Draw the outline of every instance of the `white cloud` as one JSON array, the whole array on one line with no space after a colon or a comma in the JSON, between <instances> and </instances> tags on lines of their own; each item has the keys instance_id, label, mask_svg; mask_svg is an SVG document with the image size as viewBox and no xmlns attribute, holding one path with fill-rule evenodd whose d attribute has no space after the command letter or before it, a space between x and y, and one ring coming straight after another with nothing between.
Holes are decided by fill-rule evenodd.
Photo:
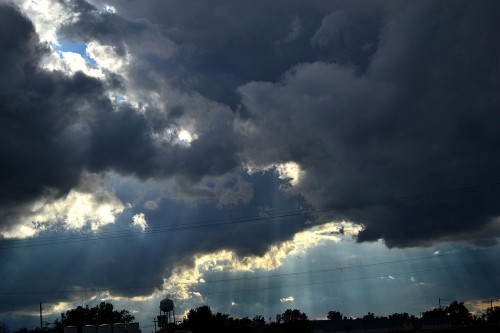
<instances>
[{"instance_id":1,"label":"white cloud","mask_svg":"<svg viewBox=\"0 0 500 333\"><path fill-rule=\"evenodd\" d=\"M131 225L139 227L142 231L144 231L148 228L148 224L145 218L144 212L139 214L135 214L132 218L133 222L133 224Z\"/></svg>"},{"instance_id":2,"label":"white cloud","mask_svg":"<svg viewBox=\"0 0 500 333\"><path fill-rule=\"evenodd\" d=\"M227 250L222 250L217 252L199 255L194 257L194 267L178 267L174 269L170 278L165 280L163 288L165 293L171 293L178 299L187 299L193 296L194 285L206 282L203 278L204 273L217 271L222 272L253 272L257 270L271 271L281 267L288 257L298 255L304 253L309 249L323 244L326 242L339 242L343 239L353 235L360 230L360 227L348 222L332 223L334 222L319 226L316 226L295 235L292 240L286 241L278 244L270 246L267 252L261 256L253 256L239 257L234 252ZM343 228L343 235L338 231ZM203 299L202 294L199 298Z\"/></svg>"},{"instance_id":3,"label":"white cloud","mask_svg":"<svg viewBox=\"0 0 500 333\"><path fill-rule=\"evenodd\" d=\"M283 163L275 165L277 171L280 179L289 181L290 185L295 186L299 184L301 178L304 173L304 171L299 167L301 166L297 163L292 161L292 162Z\"/></svg>"},{"instance_id":4,"label":"white cloud","mask_svg":"<svg viewBox=\"0 0 500 333\"><path fill-rule=\"evenodd\" d=\"M289 302L293 302L295 300L293 296L287 296L289 297L281 298L280 301L282 303Z\"/></svg>"},{"instance_id":5,"label":"white cloud","mask_svg":"<svg viewBox=\"0 0 500 333\"><path fill-rule=\"evenodd\" d=\"M51 45L49 53L43 56L41 63L41 67L50 71L58 70L71 75L78 71L81 71L86 74L93 77L104 78L102 70L91 67L87 62L80 54L72 52L56 51L57 47L61 45L58 34L58 29L64 24L74 23L78 21L80 14L72 10L71 5L68 1L34 0L25 0L20 2L19 6L21 10L33 23L36 31L41 42L45 42Z\"/></svg>"},{"instance_id":6,"label":"white cloud","mask_svg":"<svg viewBox=\"0 0 500 333\"><path fill-rule=\"evenodd\" d=\"M37 234L37 230L31 226L29 225L16 225L10 229L2 231L0 234L1 235L0 239L3 237L8 239L11 238L27 238L32 237Z\"/></svg>"},{"instance_id":7,"label":"white cloud","mask_svg":"<svg viewBox=\"0 0 500 333\"><path fill-rule=\"evenodd\" d=\"M131 56L128 51L122 56L118 54L113 46L107 45L102 45L96 41L92 41L87 44L86 51L90 58L96 61L97 66L102 69L107 70L111 72L123 75L127 66L129 65Z\"/></svg>"},{"instance_id":8,"label":"white cloud","mask_svg":"<svg viewBox=\"0 0 500 333\"><path fill-rule=\"evenodd\" d=\"M22 12L33 22L36 31L42 42L47 42L51 44L58 44L57 32L61 25L65 23L76 22L78 19L79 14L71 11L71 9L66 5L66 1L38 0L21 0L18 4Z\"/></svg>"},{"instance_id":9,"label":"white cloud","mask_svg":"<svg viewBox=\"0 0 500 333\"><path fill-rule=\"evenodd\" d=\"M44 56L41 63L41 67L47 70L59 70L71 75L80 70L91 77L104 78L104 71L109 71L123 75L131 57L128 53L123 57L117 55L112 46L102 45L95 41L91 41L87 45L86 53L96 62L97 68L90 66L86 60L80 54L73 52L56 51L57 46L62 45L58 33L59 28L64 24L76 23L80 18L80 13L76 12L69 1L33 0L23 0L19 6L22 12L33 22L36 31L41 41L52 45L50 54ZM104 12L113 13L117 11L114 7L107 5L103 7Z\"/></svg>"},{"instance_id":10,"label":"white cloud","mask_svg":"<svg viewBox=\"0 0 500 333\"><path fill-rule=\"evenodd\" d=\"M274 169L278 174L278 178L284 181L287 181L290 186L295 186L299 185L301 178L305 176L305 171L301 168L299 164L293 161L288 161L290 162L270 164L265 166L249 165L251 164L246 165L247 173L251 175L257 172L269 171Z\"/></svg>"},{"instance_id":11,"label":"white cloud","mask_svg":"<svg viewBox=\"0 0 500 333\"><path fill-rule=\"evenodd\" d=\"M62 223L63 227L68 230L76 230L88 228L93 232L97 232L103 226L114 223L117 215L123 212L124 206L120 200L103 188L99 188L91 193L81 192L77 190L72 190L64 197L59 199L45 198L40 200L32 205L30 214L22 217L20 223L14 229L4 230L1 232L5 238L25 238L33 236L40 232L48 229L57 224Z\"/></svg>"},{"instance_id":12,"label":"white cloud","mask_svg":"<svg viewBox=\"0 0 500 333\"><path fill-rule=\"evenodd\" d=\"M115 7L107 4L105 5L104 6L102 10L103 10L103 11L108 13L115 14L117 11Z\"/></svg>"},{"instance_id":13,"label":"white cloud","mask_svg":"<svg viewBox=\"0 0 500 333\"><path fill-rule=\"evenodd\" d=\"M192 129L178 128L173 127L171 128L167 128L162 131L164 132L156 133L152 134L153 139L160 143L168 143L188 147L190 146L192 141L198 139L198 135Z\"/></svg>"},{"instance_id":14,"label":"white cloud","mask_svg":"<svg viewBox=\"0 0 500 333\"><path fill-rule=\"evenodd\" d=\"M197 134L193 134L186 130L180 130L177 136L180 141L185 143L189 146L191 142L197 138Z\"/></svg>"}]
</instances>

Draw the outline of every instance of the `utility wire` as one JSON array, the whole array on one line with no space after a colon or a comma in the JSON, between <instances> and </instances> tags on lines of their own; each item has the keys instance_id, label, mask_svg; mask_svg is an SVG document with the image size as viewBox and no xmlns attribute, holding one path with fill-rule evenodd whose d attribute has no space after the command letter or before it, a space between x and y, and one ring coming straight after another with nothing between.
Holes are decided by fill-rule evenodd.
<instances>
[{"instance_id":1,"label":"utility wire","mask_svg":"<svg viewBox=\"0 0 500 333\"><path fill-rule=\"evenodd\" d=\"M87 241L91 241L136 236L188 230L202 228L209 228L230 225L263 221L268 220L278 220L290 217L303 216L335 210L366 207L373 206L383 206L391 204L437 197L466 192L488 189L500 186L500 182L493 182L493 183L436 191L383 199L367 201L351 202L342 203L315 208L303 209L272 214L268 214L264 216L252 216L236 218L209 220L166 226L152 227L144 231L123 230L115 231L103 231L96 235L75 235L61 236L43 237L20 240L0 240L0 249L23 248L28 247L54 245L64 244Z\"/></svg>"},{"instance_id":2,"label":"utility wire","mask_svg":"<svg viewBox=\"0 0 500 333\"><path fill-rule=\"evenodd\" d=\"M412 262L423 260L429 260L438 259L467 254L483 253L487 251L491 251L493 249L481 249L477 250L473 250L454 252L443 254L426 256L396 260L374 263L345 266L312 270L297 272L291 272L263 275L234 278L211 280L206 281L203 283L211 283L228 282L250 280L269 278L282 277L296 275L310 274L331 272L338 271L346 271L363 268L385 265L389 265Z\"/></svg>"},{"instance_id":3,"label":"utility wire","mask_svg":"<svg viewBox=\"0 0 500 333\"><path fill-rule=\"evenodd\" d=\"M266 275L262 275L251 277L233 278L205 281L203 284L221 282L231 282L245 280L253 280L266 278L270 278L290 276L304 274L322 273L336 271L344 271L356 269L401 263L455 256L474 253L483 253L492 249L482 249L449 253L449 254L427 256L382 262L329 268L314 270ZM88 289L75 289L51 291L18 291L0 292L0 295L14 295L37 294L77 293L92 292L98 291L97 287ZM486 261L450 266L445 266L429 269L403 273L390 273L383 275L385 276L392 275L393 276L430 271L453 268L474 265L487 262L493 262L500 261L500 258ZM133 286L106 288L107 291L119 291L130 290L153 289L158 287L155 285L144 285L142 286ZM360 277L362 278L357 278L335 281L332 282L338 282L360 280L374 277ZM381 277L379 274L375 277ZM260 288L254 290L262 290Z\"/></svg>"},{"instance_id":4,"label":"utility wire","mask_svg":"<svg viewBox=\"0 0 500 333\"><path fill-rule=\"evenodd\" d=\"M381 275L376 275L370 276L345 279L305 283L273 286L254 288L231 290L227 290L208 292L203 292L202 295L224 294L229 293L252 292L266 290L279 289L300 287L320 285L339 283L346 282L356 281L380 278L385 278L389 276L400 276L416 274L442 270L448 269L452 269L466 266L470 266L500 261L500 258L495 260L478 262L469 264L465 264L449 266L445 266L427 269L404 272L393 273L389 273Z\"/></svg>"}]
</instances>

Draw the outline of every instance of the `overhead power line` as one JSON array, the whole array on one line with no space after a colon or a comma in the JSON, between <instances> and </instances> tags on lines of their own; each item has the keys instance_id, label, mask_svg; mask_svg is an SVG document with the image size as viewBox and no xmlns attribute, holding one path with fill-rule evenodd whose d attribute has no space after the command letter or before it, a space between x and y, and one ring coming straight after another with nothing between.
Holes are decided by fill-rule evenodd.
<instances>
[{"instance_id":1,"label":"overhead power line","mask_svg":"<svg viewBox=\"0 0 500 333\"><path fill-rule=\"evenodd\" d=\"M388 273L381 275L380 274L376 275L344 279L324 281L293 284L274 286L268 286L264 287L243 289L231 290L224 290L209 292L204 292L201 294L205 295L220 294L231 293L250 292L266 290L291 288L320 285L332 284L346 282L374 279L386 278L389 276L393 277L398 276L410 275L429 272L449 269L460 268L467 266L471 266L488 263L500 261L500 258L495 260L478 262L469 264L464 264L449 266L445 266L426 269L403 272Z\"/></svg>"},{"instance_id":2,"label":"overhead power line","mask_svg":"<svg viewBox=\"0 0 500 333\"><path fill-rule=\"evenodd\" d=\"M24 248L31 247L66 244L78 242L104 240L117 238L173 232L203 228L211 228L237 224L261 222L267 220L281 220L289 217L306 216L336 210L368 207L371 206L383 206L396 203L400 203L461 193L499 187L500 182L493 182L493 183L463 187L431 192L426 192L417 194L383 199L341 203L315 208L302 209L271 214L267 214L263 216L251 216L235 218L207 220L173 225L155 227L151 227L144 231L136 231L128 229L109 231L101 231L97 234L60 235L25 239L6 239L0 240L0 249Z\"/></svg>"},{"instance_id":3,"label":"overhead power line","mask_svg":"<svg viewBox=\"0 0 500 333\"><path fill-rule=\"evenodd\" d=\"M338 271L347 271L356 269L386 265L390 265L413 262L417 261L439 259L468 254L484 253L493 250L490 248L486 249L480 249L456 252L418 257L395 260L373 263L354 265L336 267L296 272L291 272L272 274L252 276L245 277L210 280L206 280L205 283L210 283L229 282L259 279L281 277L296 275L323 273Z\"/></svg>"},{"instance_id":4,"label":"overhead power line","mask_svg":"<svg viewBox=\"0 0 500 333\"><path fill-rule=\"evenodd\" d=\"M207 280L199 285L224 282L225 283L246 280L252 280L291 276L339 271L348 271L362 268L396 264L441 258L446 257L459 256L468 254L485 253L494 249L482 249L480 250L475 250L455 252L444 254L403 259L388 261L346 266L342 266L297 272L291 272L275 274L259 275L249 277L229 278L225 279ZM391 276L395 276L434 271L475 265L500 261L500 258L496 259L479 261L473 263L447 266L443 266L432 268L401 273L387 273L383 275L370 276L314 283L286 285L277 287L268 287L248 290L244 290L213 292L216 293L241 292L246 291L281 288L287 288L297 286L301 286L321 284L343 282ZM87 293L98 292L100 288L57 290L49 291L36 290L26 291L0 291L0 295L19 295L42 294L56 294ZM105 288L108 291L119 291L148 289L154 289L158 287L157 285L142 285L140 286L128 286ZM208 292L207 294L212 294L212 292Z\"/></svg>"}]
</instances>

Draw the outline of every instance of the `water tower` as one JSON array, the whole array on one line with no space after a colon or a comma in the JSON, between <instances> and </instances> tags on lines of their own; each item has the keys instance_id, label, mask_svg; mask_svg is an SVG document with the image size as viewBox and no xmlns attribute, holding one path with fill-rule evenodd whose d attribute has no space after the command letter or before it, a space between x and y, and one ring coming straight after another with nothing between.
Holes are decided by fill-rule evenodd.
<instances>
[{"instance_id":1,"label":"water tower","mask_svg":"<svg viewBox=\"0 0 500 333\"><path fill-rule=\"evenodd\" d=\"M174 304L172 300L168 298L166 298L160 301L160 316L158 316L158 325L161 331L166 331L167 329L167 325L171 323L175 323L175 315Z\"/></svg>"}]
</instances>

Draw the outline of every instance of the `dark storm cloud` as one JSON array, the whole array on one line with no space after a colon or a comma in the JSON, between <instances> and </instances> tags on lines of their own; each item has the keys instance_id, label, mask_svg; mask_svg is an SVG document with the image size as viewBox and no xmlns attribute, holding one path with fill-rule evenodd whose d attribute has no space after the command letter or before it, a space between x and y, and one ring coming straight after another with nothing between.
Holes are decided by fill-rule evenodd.
<instances>
[{"instance_id":1,"label":"dark storm cloud","mask_svg":"<svg viewBox=\"0 0 500 333\"><path fill-rule=\"evenodd\" d=\"M176 43L176 55L174 64L168 61L157 61L149 64L182 89L195 90L211 99L225 103L236 109L240 101L235 89L240 85L253 80L277 81L288 69L298 63L320 60L351 64L364 68L376 45L378 29L382 13L397 5L385 6L386 1L370 2L361 2L361 6L351 10L353 1L273 1L269 2L227 1L217 2L190 0L182 2L145 0L140 2L106 1L94 1L102 5L106 3L116 6L118 13L132 20L138 17L144 18L159 28L161 34ZM349 20L349 31L328 34L332 30L328 28L329 23L326 17L338 10ZM79 34L88 34L82 23L71 29L77 29ZM311 41L312 36L317 36L315 41ZM316 32L321 25L322 31Z\"/></svg>"},{"instance_id":2,"label":"dark storm cloud","mask_svg":"<svg viewBox=\"0 0 500 333\"><path fill-rule=\"evenodd\" d=\"M0 151L2 158L0 173L2 188L0 195L0 212L2 224L12 225L35 200L45 197L59 198L78 186L83 171L100 173L113 170L125 174L135 175L142 178L156 177L167 177L177 172L194 183L204 175L220 175L232 170L236 164L236 143L231 139L231 128L230 113L225 111L215 113L205 110L206 122L198 128L199 141L193 142L190 148L154 141L151 129L169 125L169 120L164 117L149 117L155 110L141 114L125 104L119 107L113 106L106 94L106 83L79 73L69 77L59 72L47 72L37 68L41 57L48 50L38 43L32 24L12 6L2 5L1 9L3 32L0 36L0 67L2 71L0 98L1 136ZM7 31L17 31L14 35Z\"/></svg>"},{"instance_id":3,"label":"dark storm cloud","mask_svg":"<svg viewBox=\"0 0 500 333\"><path fill-rule=\"evenodd\" d=\"M307 176L297 190L319 207L339 203L356 203L497 182L500 159L498 148L500 143L499 84L500 47L497 41L500 31L496 18L500 11L500 5L491 2L422 1L409 3L395 15L389 16L380 30L378 46L365 73L360 73L353 67L321 62L299 65L278 84L254 82L240 88L244 106L250 113L249 123L259 129L257 135L246 142L249 159L265 164L274 161L295 160L306 170ZM338 210L331 218L343 217L364 224L365 230L359 234L359 241L384 240L388 246L406 246L427 245L439 240L470 240L493 237L484 243L492 243L499 234L496 220L500 214L498 203L499 193L498 187L489 188L401 203ZM322 40L316 34L312 41L318 43ZM349 25L339 24L339 31Z\"/></svg>"},{"instance_id":4,"label":"dark storm cloud","mask_svg":"<svg viewBox=\"0 0 500 333\"><path fill-rule=\"evenodd\" d=\"M194 111L180 107L165 113L149 108L140 113L127 104L113 105L106 94L107 83L80 73L69 76L60 72L47 72L38 67L41 58L49 49L39 43L32 24L12 6L2 5L0 9L1 24L6 24L1 31L17 31L19 35L0 34L0 65L6 74L1 78L0 117L1 135L0 152L2 156L0 211L1 225L4 230L19 224L32 213L32 204L40 199L53 200L63 197L74 189L95 194L92 175L111 171L122 176L131 176L141 179L179 177L176 182L180 195L189 195L191 187L203 177L224 175L238 168L237 143L232 131L232 114L228 108L211 109L211 104ZM61 244L61 228L42 229L35 239L54 241L54 245L37 247L34 243L2 240L0 258L2 292L20 292L1 305L1 310L29 309L34 298L39 302L73 301L110 288L114 295L130 296L147 294L162 286L163 278L169 276L174 266L182 263L192 265L193 255L230 248L240 255L263 254L271 243L288 239L304 227L304 215L274 227L274 232L269 232L269 221L207 228L195 228L173 234L167 233L143 237L101 239L94 242L80 242L79 231L65 231L64 236L71 237ZM170 204L164 202L155 210L145 215L150 227L228 219L233 216L214 206L212 199L203 205L184 205L181 200ZM271 172L240 181L253 183L254 191L258 197L253 206L241 208L236 216L257 216L260 208L273 201L275 210L297 210L297 199L274 194L280 184ZM197 138L188 147L154 139L153 131L160 132L186 114L204 117L196 129ZM119 217L116 224L103 228L102 232L120 233L130 227L131 214L143 211L140 205ZM215 186L214 192L235 188L239 192L241 186L229 177L225 184ZM193 189L192 196L199 197L200 193ZM224 205L223 193L219 202ZM118 191L120 198L127 197Z\"/></svg>"},{"instance_id":5,"label":"dark storm cloud","mask_svg":"<svg viewBox=\"0 0 500 333\"><path fill-rule=\"evenodd\" d=\"M189 148L169 143L155 143L151 137L147 119L139 115L136 110L125 108L115 112L103 112L97 115L89 143L89 152L86 163L91 170L113 170L123 174L134 174L144 179L151 177L167 177L177 173L196 183L203 175L220 175L230 171L236 166L236 144L228 140L230 124L225 123L222 118L220 123L205 132L200 132L201 138L192 142ZM212 136L209 140L207 136Z\"/></svg>"},{"instance_id":6,"label":"dark storm cloud","mask_svg":"<svg viewBox=\"0 0 500 333\"><path fill-rule=\"evenodd\" d=\"M110 12L95 7L84 1L76 1L75 3L65 4L73 11L79 13L78 20L64 25L58 31L61 37L81 42L98 41L103 44L113 46L115 51L118 55L124 56L131 47L133 53L140 53L142 50L145 54L154 55L161 57L168 57L175 49L175 44L163 35L159 28L146 19L128 19Z\"/></svg>"},{"instance_id":7,"label":"dark storm cloud","mask_svg":"<svg viewBox=\"0 0 500 333\"><path fill-rule=\"evenodd\" d=\"M162 73L174 86L196 90L207 96L227 103L237 109L236 86L242 97L240 112L257 130L255 135L241 137L245 143L244 157L250 164L266 165L296 160L306 172L306 177L295 193L302 194L317 206L341 202L360 202L495 182L498 157L494 152L498 142L498 95L498 28L494 18L498 10L498 5L482 1L475 3L445 1L441 3L382 1L370 4L335 2L329 4L294 2L285 7L281 2L251 4L236 1L214 4L192 1L188 7L185 3L145 1L139 5L114 3L122 15L129 17L145 17L150 24L158 27L160 35L176 43L176 55L169 63L149 61L147 68L151 71ZM358 240L385 239L389 246L409 246L429 244L437 240L464 239L474 231L474 238L481 238L494 230L496 192L481 190L416 202L396 203L375 208L344 210L330 217L351 219L366 226ZM99 38L119 21L127 21L113 14L93 29L86 29L85 20L67 28L76 35L81 34ZM481 240L485 245L493 240Z\"/></svg>"},{"instance_id":8,"label":"dark storm cloud","mask_svg":"<svg viewBox=\"0 0 500 333\"><path fill-rule=\"evenodd\" d=\"M42 196L60 197L78 185L83 171L102 172L111 170L145 179L178 174L192 184L206 175L223 175L238 169L241 158L259 166L296 160L307 173L296 191L317 206L339 202L356 202L492 182L498 161L493 149L497 145L498 65L497 26L494 21L497 5L485 2L470 4L463 2L377 2L367 7L358 3L333 2L329 4L294 2L287 7L281 2L250 5L245 2L220 3L215 7L199 1L181 9L176 2L145 2L140 5L116 3L118 14L100 12L96 7L80 1L72 8L81 14L79 20L64 26L61 32L65 37L114 45L117 53L124 52L126 46L143 55L150 50L157 55L130 70L135 87L145 89L162 81L136 78L159 74L177 85L176 77L183 77L194 86L186 86L233 105L237 85L242 98L241 112L257 130L257 135L235 138L229 108L207 112L181 104L162 111L151 109L139 114L129 105L113 106L105 94L106 84L81 74L68 77L56 72L48 73L36 69L43 49L37 42L31 24L8 6L2 10L13 12L3 21L11 27L18 26L18 38L2 33L2 67L6 73L2 79L2 153L7 162L2 165L5 189L2 193L1 209L4 223L12 223L25 207ZM441 239L462 238L473 230L479 239L482 231L496 229L489 223L498 213L488 198L496 198L495 192L478 191L432 201L337 212L332 218L347 217L367 226L359 240L385 239L390 246L414 245ZM204 120L196 125L199 137L189 148L152 140L152 131L159 132L187 116ZM159 53L172 49L176 51L159 61ZM177 76L171 77L165 66L174 70ZM221 95L208 93L211 88L220 90ZM281 77L279 84L258 82L265 80L277 81ZM244 141L244 151L238 151Z\"/></svg>"},{"instance_id":9,"label":"dark storm cloud","mask_svg":"<svg viewBox=\"0 0 500 333\"><path fill-rule=\"evenodd\" d=\"M117 180L112 189L121 201L135 204L102 229L112 235L129 229L133 214L144 213L150 228L259 216L259 212L297 211L303 204L315 208L345 203L354 205L317 216L319 222L347 219L366 226L358 241L384 240L388 246L404 247L426 245L441 241L466 240L484 245L495 244L498 231L498 188L491 187L409 201L369 206L355 204L498 181L500 129L499 4L491 1L259 1L111 1L118 13L105 12L84 1L60 2L80 14L77 21L66 22L57 35L72 42L99 42L123 57L130 52L131 60L126 69L100 80L78 73L71 75L40 70L39 63L49 49L39 43L31 22L11 6L0 5L0 185L0 224L7 229L32 212L31 205L40 198L61 198L72 189L93 192L92 178L110 172ZM40 294L23 294L0 307L21 308L33 303L85 298L84 293L43 293L47 291L79 289L111 289L114 295L144 295L159 287L177 264L193 265L193 255L230 248L240 255L262 255L270 244L286 240L305 227L305 215L275 223L269 220L136 236L38 247L9 247L0 249L0 283L4 291L34 291ZM284 188L273 172L246 176L243 164L262 167L292 161L297 162L304 172L298 185ZM159 103L140 104L140 112L131 104L110 102L107 89L117 89L147 99L150 92L159 95ZM186 147L165 135L164 129L178 130L187 123L198 137ZM60 231L48 229L39 235L61 237ZM112 289L144 285L145 289Z\"/></svg>"},{"instance_id":10,"label":"dark storm cloud","mask_svg":"<svg viewBox=\"0 0 500 333\"><path fill-rule=\"evenodd\" d=\"M2 184L0 202L2 223L8 222L11 216L16 214L14 209L52 190L67 192L77 181L82 166L73 167L75 162L81 159L78 134L74 136L70 133L73 120L78 117L76 93L81 94L81 100L96 100L92 103L95 107L103 102L101 84L78 74L73 78L66 78L56 73L52 75L40 72L36 68L43 49L38 43L31 23L12 7L1 4L0 11L3 18L1 22L3 32L0 37L0 65L2 72L0 98L1 126L1 138L0 148L2 159L0 176ZM71 145L78 149L73 152Z\"/></svg>"}]
</instances>

